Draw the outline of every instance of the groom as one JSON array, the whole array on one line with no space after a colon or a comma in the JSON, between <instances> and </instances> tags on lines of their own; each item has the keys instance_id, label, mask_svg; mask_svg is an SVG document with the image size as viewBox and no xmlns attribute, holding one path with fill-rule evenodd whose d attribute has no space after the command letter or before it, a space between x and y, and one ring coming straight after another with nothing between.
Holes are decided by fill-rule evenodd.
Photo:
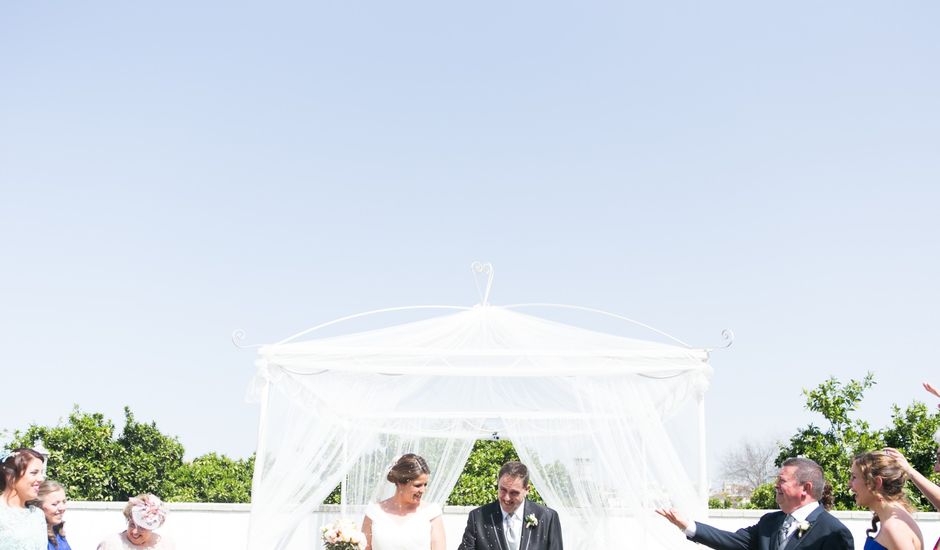
<instances>
[{"instance_id":1,"label":"groom","mask_svg":"<svg viewBox=\"0 0 940 550\"><path fill-rule=\"evenodd\" d=\"M557 513L551 509L526 500L529 484L528 468L520 462L512 461L503 465L498 476L498 500L494 502L475 509L470 512L466 528L458 550L563 550L563 544L560 523Z\"/></svg>"},{"instance_id":2,"label":"groom","mask_svg":"<svg viewBox=\"0 0 940 550\"><path fill-rule=\"evenodd\" d=\"M718 550L854 550L853 538L847 527L823 508L819 502L825 493L825 482L821 467L815 462L806 458L790 458L784 461L775 484L776 501L781 510L764 514L755 525L732 532L720 530L703 523L686 521L675 509L660 509L656 511L684 532L688 539Z\"/></svg>"}]
</instances>

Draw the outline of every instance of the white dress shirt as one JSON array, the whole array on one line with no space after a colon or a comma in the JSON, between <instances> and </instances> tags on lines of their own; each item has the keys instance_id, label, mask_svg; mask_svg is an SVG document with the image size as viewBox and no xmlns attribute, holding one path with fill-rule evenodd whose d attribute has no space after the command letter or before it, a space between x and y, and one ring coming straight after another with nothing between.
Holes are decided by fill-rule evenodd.
<instances>
[{"instance_id":1,"label":"white dress shirt","mask_svg":"<svg viewBox=\"0 0 940 550\"><path fill-rule=\"evenodd\" d=\"M521 544L521 537L523 525L523 520L522 515L523 509L523 505L521 505L513 512L512 519L506 512L501 510L503 518L504 528L504 534L508 527L508 523L512 522L512 528L517 542Z\"/></svg>"}]
</instances>

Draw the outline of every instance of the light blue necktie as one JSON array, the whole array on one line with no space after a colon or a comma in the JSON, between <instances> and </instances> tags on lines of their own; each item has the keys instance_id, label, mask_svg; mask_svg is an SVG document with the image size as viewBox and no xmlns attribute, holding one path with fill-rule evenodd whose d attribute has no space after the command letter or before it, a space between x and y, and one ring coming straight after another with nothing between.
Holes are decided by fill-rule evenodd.
<instances>
[{"instance_id":1,"label":"light blue necktie","mask_svg":"<svg viewBox=\"0 0 940 550\"><path fill-rule=\"evenodd\" d=\"M788 532L790 527L795 519L793 516L788 514L785 519L778 533L776 546L777 550L782 550L786 546L788 539Z\"/></svg>"},{"instance_id":2,"label":"light blue necktie","mask_svg":"<svg viewBox=\"0 0 940 550\"><path fill-rule=\"evenodd\" d=\"M506 537L510 550L518 550L519 546L519 541L514 529L514 514L507 514L506 519Z\"/></svg>"}]
</instances>

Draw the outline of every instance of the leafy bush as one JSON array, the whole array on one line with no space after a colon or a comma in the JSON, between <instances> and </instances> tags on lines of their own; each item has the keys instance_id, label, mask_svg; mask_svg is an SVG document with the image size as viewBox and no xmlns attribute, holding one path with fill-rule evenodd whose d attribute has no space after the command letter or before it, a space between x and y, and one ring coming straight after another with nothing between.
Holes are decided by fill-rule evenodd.
<instances>
[{"instance_id":1,"label":"leafy bush","mask_svg":"<svg viewBox=\"0 0 940 550\"><path fill-rule=\"evenodd\" d=\"M154 423L138 423L129 408L125 407L124 429L116 437L114 424L99 413L85 413L75 406L66 424L53 427L32 425L24 432L15 431L11 447L30 447L39 439L50 452L47 476L64 484L68 488L70 500L122 501L141 493L153 493L168 501L231 502L249 502L254 458L235 460L213 453L197 458L191 463L183 462L184 448L177 438L162 434Z\"/></svg>"},{"instance_id":2,"label":"leafy bush","mask_svg":"<svg viewBox=\"0 0 940 550\"><path fill-rule=\"evenodd\" d=\"M770 510L778 508L776 501L776 491L773 483L766 483L757 487L752 493L750 500L750 508Z\"/></svg>"},{"instance_id":3,"label":"leafy bush","mask_svg":"<svg viewBox=\"0 0 940 550\"><path fill-rule=\"evenodd\" d=\"M513 460L520 460L511 442L507 440L477 440L452 492L447 501L448 505L479 506L494 501L497 497L497 475L502 465L506 462ZM542 499L534 487L529 490L528 499L541 503Z\"/></svg>"},{"instance_id":4,"label":"leafy bush","mask_svg":"<svg viewBox=\"0 0 940 550\"><path fill-rule=\"evenodd\" d=\"M909 460L914 467L927 475L931 472L936 448L933 435L940 425L940 413L930 414L924 404L916 401L903 410L893 405L892 426L881 430L872 429L867 422L854 418L852 414L857 410L866 390L875 384L873 375L869 373L861 380L851 380L844 384L832 376L812 390L804 390L807 409L822 415L828 423L828 429L824 430L812 424L798 430L791 438L788 445L782 449L777 459L778 467L787 457L804 456L820 464L832 489L835 509L846 510L859 509L849 488L850 471L853 458L859 453L881 449L886 445L898 448ZM912 502L921 509L930 510L930 505L921 495L911 492Z\"/></svg>"}]
</instances>

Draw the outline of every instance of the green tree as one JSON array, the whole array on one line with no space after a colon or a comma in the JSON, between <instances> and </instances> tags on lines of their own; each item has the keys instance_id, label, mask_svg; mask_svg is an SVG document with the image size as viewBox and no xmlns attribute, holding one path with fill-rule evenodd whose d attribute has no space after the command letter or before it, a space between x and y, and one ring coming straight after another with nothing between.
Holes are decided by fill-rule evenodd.
<instances>
[{"instance_id":1,"label":"green tree","mask_svg":"<svg viewBox=\"0 0 940 550\"><path fill-rule=\"evenodd\" d=\"M69 497L76 500L114 501L116 466L122 453L114 440L114 425L101 414L81 412L75 405L67 424L54 427L32 425L23 432L15 431L11 447L30 447L37 441L42 441L49 452L48 476L65 484L69 489Z\"/></svg>"},{"instance_id":2,"label":"green tree","mask_svg":"<svg viewBox=\"0 0 940 550\"><path fill-rule=\"evenodd\" d=\"M852 379L845 385L832 376L812 390L803 390L806 400L806 408L823 416L830 426L824 430L812 424L800 429L781 450L776 461L778 468L787 457L804 456L816 461L822 468L831 486L836 509L856 509L854 498L848 489L852 458L860 452L881 448L884 444L881 433L872 429L867 422L854 418L852 414L857 410L865 391L875 383L873 373L867 373L861 381Z\"/></svg>"},{"instance_id":3,"label":"green tree","mask_svg":"<svg viewBox=\"0 0 940 550\"><path fill-rule=\"evenodd\" d=\"M769 509L775 509L778 507L776 503L776 492L774 482L770 482L759 485L753 492L750 499L749 508L768 510Z\"/></svg>"},{"instance_id":4,"label":"green tree","mask_svg":"<svg viewBox=\"0 0 940 550\"><path fill-rule=\"evenodd\" d=\"M504 463L513 460L520 460L511 442L507 440L477 440L460 476L447 502L450 505L478 506L495 500L497 496L497 477L499 470ZM533 486L529 493L528 499L542 502L541 497Z\"/></svg>"},{"instance_id":5,"label":"green tree","mask_svg":"<svg viewBox=\"0 0 940 550\"><path fill-rule=\"evenodd\" d=\"M121 434L116 440L119 450L119 459L115 463L115 500L125 500L141 493L152 493L168 498L176 492L171 478L183 465L184 448L177 438L161 434L154 421L148 424L137 422L129 408L124 407L125 424Z\"/></svg>"},{"instance_id":6,"label":"green tree","mask_svg":"<svg viewBox=\"0 0 940 550\"><path fill-rule=\"evenodd\" d=\"M896 404L892 408L892 425L883 431L885 445L901 450L912 466L936 483L940 483L940 475L933 472L937 444L934 440L934 435L940 428L940 412L931 414L927 406L923 403L916 401L902 411ZM933 510L933 505L919 492L908 483L908 497L918 509L928 511Z\"/></svg>"},{"instance_id":7,"label":"green tree","mask_svg":"<svg viewBox=\"0 0 940 550\"><path fill-rule=\"evenodd\" d=\"M99 413L86 413L75 406L66 423L53 427L32 425L23 432L16 431L10 446L32 446L39 440L49 451L48 476L67 485L70 499L101 501L124 500L139 493L152 492L167 500L183 501L246 502L250 500L251 473L254 459L234 460L213 453L197 458L191 463L183 462L184 448L177 438L162 434L154 422L144 423L138 422L129 408L125 407L125 423L120 435L115 436L115 425Z\"/></svg>"},{"instance_id":8,"label":"green tree","mask_svg":"<svg viewBox=\"0 0 940 550\"><path fill-rule=\"evenodd\" d=\"M194 459L191 463L185 463L174 472L172 482L174 490L167 499L171 501L188 502L235 502L246 503L250 502L252 476L254 464L254 454L251 458L235 460L212 452Z\"/></svg>"},{"instance_id":9,"label":"green tree","mask_svg":"<svg viewBox=\"0 0 940 550\"><path fill-rule=\"evenodd\" d=\"M892 425L880 430L873 430L867 422L853 418L852 413L857 410L865 391L875 383L872 374L868 373L863 380L851 380L844 385L834 378L829 378L812 391L804 390L809 410L820 413L829 423L829 428L824 431L812 424L799 430L777 457L777 466L789 456L805 456L818 462L823 468L827 479L832 486L836 509L857 509L848 487L852 460L856 454L890 446L899 449L916 469L940 483L940 475L932 473L936 447L933 437L940 427L940 413L931 413L926 405L916 401L902 410L898 405L892 405ZM931 510L929 502L915 489L908 487L908 496L915 506L924 510Z\"/></svg>"},{"instance_id":10,"label":"green tree","mask_svg":"<svg viewBox=\"0 0 940 550\"><path fill-rule=\"evenodd\" d=\"M708 497L708 509L725 509L732 508L733 504L731 500L727 498L723 498L715 496Z\"/></svg>"}]
</instances>

